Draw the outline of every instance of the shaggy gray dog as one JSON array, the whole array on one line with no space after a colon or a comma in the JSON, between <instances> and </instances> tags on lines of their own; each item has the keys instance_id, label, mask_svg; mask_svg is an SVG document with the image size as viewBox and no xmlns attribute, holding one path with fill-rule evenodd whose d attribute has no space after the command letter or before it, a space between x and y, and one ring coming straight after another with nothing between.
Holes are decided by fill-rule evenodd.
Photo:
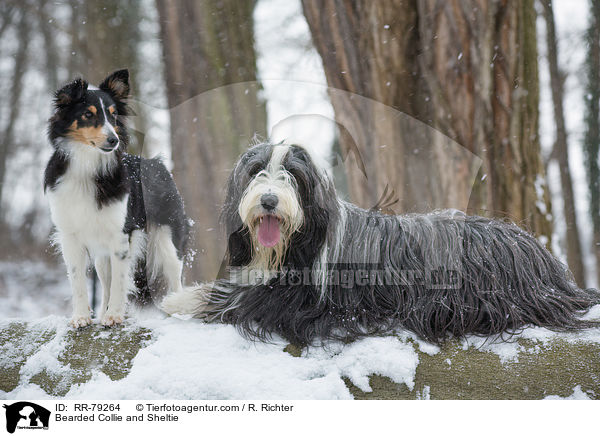
<instances>
[{"instance_id":1,"label":"shaggy gray dog","mask_svg":"<svg viewBox=\"0 0 600 436\"><path fill-rule=\"evenodd\" d=\"M567 330L598 326L596 322L579 320L578 316L600 301L600 293L593 289L584 290L577 287L568 269L529 234L513 224L477 216L467 216L457 211L445 211L422 215L391 216L359 208L339 199L330 178L315 165L305 150L297 146L262 144L251 148L241 156L231 175L222 217L228 234L228 262L230 277L205 284L194 290L167 296L162 305L168 313L186 313L208 320L234 324L246 335L265 340L275 333L296 344L307 344L319 339L351 340L364 335L385 332L397 328L407 329L430 341L439 342L450 336L514 333L524 326L531 325Z\"/></svg>"}]
</instances>

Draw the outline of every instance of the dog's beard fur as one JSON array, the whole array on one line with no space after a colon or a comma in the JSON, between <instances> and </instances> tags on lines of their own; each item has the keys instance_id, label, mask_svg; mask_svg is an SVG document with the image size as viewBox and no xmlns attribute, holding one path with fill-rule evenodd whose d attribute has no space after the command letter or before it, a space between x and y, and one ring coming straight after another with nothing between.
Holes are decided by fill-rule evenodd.
<instances>
[{"instance_id":1,"label":"dog's beard fur","mask_svg":"<svg viewBox=\"0 0 600 436\"><path fill-rule=\"evenodd\" d=\"M272 247L265 247L259 241L257 235L258 231L259 219L255 219L247 228L251 236L252 248L252 259L247 269L261 271L265 281L282 269L285 256L291 236L299 227L288 219L280 219L279 224L281 237L278 243Z\"/></svg>"},{"instance_id":2,"label":"dog's beard fur","mask_svg":"<svg viewBox=\"0 0 600 436\"><path fill-rule=\"evenodd\" d=\"M275 150L266 170L260 171L253 179L244 192L240 201L238 212L245 228L250 235L252 259L248 266L249 270L259 270L264 282L282 269L289 242L293 234L299 230L303 223L303 213L298 196L297 187L293 178L281 165L281 160L285 157L284 150ZM258 234L260 224L266 215L275 216L278 222L280 236L278 242L272 247L265 246L259 241ZM261 197L267 193L275 195L278 199L277 207L272 211L267 212L261 205Z\"/></svg>"}]
</instances>

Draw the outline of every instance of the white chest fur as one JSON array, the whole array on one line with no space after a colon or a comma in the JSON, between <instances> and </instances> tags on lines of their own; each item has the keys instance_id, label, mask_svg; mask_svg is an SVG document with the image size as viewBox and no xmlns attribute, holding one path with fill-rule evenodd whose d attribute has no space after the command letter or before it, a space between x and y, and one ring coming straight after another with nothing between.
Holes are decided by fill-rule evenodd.
<instances>
[{"instance_id":1,"label":"white chest fur","mask_svg":"<svg viewBox=\"0 0 600 436\"><path fill-rule=\"evenodd\" d=\"M99 168L106 168L111 164L110 160L96 152L92 155L86 155L85 151L72 154L67 172L58 180L57 186L47 192L52 219L60 235L68 235L86 248L91 257L110 255L127 240L127 236L122 232L126 220L128 195L121 199L99 208L96 201L96 189L94 178Z\"/></svg>"}]
</instances>

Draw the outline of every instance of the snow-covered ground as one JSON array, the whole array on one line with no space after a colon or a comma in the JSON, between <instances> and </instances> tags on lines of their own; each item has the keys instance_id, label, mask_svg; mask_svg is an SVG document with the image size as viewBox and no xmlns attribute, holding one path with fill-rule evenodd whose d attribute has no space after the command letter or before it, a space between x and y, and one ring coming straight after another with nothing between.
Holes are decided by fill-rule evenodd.
<instances>
[{"instance_id":1,"label":"snow-covered ground","mask_svg":"<svg viewBox=\"0 0 600 436\"><path fill-rule=\"evenodd\" d=\"M71 293L67 279L65 267L61 264L55 265L37 261L26 261L12 262L0 261L0 320L11 318L34 319L47 316L50 314L68 316L71 310L71 303L70 299Z\"/></svg>"},{"instance_id":2,"label":"snow-covered ground","mask_svg":"<svg viewBox=\"0 0 600 436\"><path fill-rule=\"evenodd\" d=\"M240 336L234 327L168 317L156 310L132 313L124 330L132 331L144 328L152 331L152 339L138 353L127 376L114 382L101 371L95 372L89 381L71 387L65 398L129 399L353 399L352 394L344 382L345 377L363 391L370 392L369 375L379 374L411 389L415 386L415 376L419 360L418 351L431 355L439 353L440 347L415 339L411 334L399 332L398 336L366 338L351 344L332 343L324 347L311 347L298 358L283 350L288 343L276 339L270 344L249 341ZM57 359L71 330L67 325L70 306L69 291L64 270L30 262L25 265L0 263L1 298L9 304L0 305L0 330L16 319L28 321L30 330L56 331L56 335L29 357L21 369L19 386L10 392L0 391L0 398L26 400L52 397L29 379L45 368L57 373L70 371ZM488 338L473 338L463 340L463 348L475 347L480 350L496 353L504 364L515 361L524 347L517 342L495 342ZM559 334L540 328L529 328L521 336L543 344L558 337L570 341L600 342L600 330L583 331L577 334ZM570 399L586 399L587 394L574 385ZM595 319L600 319L600 305L587 315ZM12 358L9 354L0 356L0 362Z\"/></svg>"},{"instance_id":3,"label":"snow-covered ground","mask_svg":"<svg viewBox=\"0 0 600 436\"><path fill-rule=\"evenodd\" d=\"M347 377L362 390L369 391L368 375L375 373L390 377L393 381L413 387L418 358L413 346L394 337L369 338L350 345L333 344L326 348L314 348L298 359L283 351L287 343L279 341L269 344L252 342L242 338L232 326L210 325L195 321L170 318L154 313L129 324L130 329L144 327L153 330L153 338L150 344L139 352L127 377L114 382L101 372L96 372L89 382L71 388L65 398L126 399L142 398L147 399L243 399L260 398L283 399L353 399L342 378ZM27 379L47 367L58 373L69 368L62 368L57 356L68 330L66 317L50 316L35 322L34 328L57 331L57 335L37 351L21 369L21 386L8 393L0 392L0 397L20 400L52 398L37 385L28 383ZM0 322L0 328L9 322Z\"/></svg>"},{"instance_id":4,"label":"snow-covered ground","mask_svg":"<svg viewBox=\"0 0 600 436\"><path fill-rule=\"evenodd\" d=\"M96 371L89 381L71 387L65 398L72 399L264 399L353 399L352 395L344 382L345 377L363 391L370 392L369 375L376 374L387 377L399 384L405 384L412 391L419 360L417 349L432 356L440 352L439 347L416 340L410 335L401 333L396 337L375 337L363 339L351 344L330 344L325 348L314 347L304 351L301 357L295 357L283 350L287 343L276 340L270 344L252 342L242 338L232 326L207 324L198 321L168 318L154 311L129 322L125 330L147 328L153 332L151 342L139 351L127 376L115 382L102 372ZM31 329L56 330L57 335L30 357L20 371L20 385L9 393L0 391L0 399L49 399L54 398L29 379L44 370L59 373L70 371L57 358L70 329L67 325L67 317L49 316L29 324ZM516 360L523 346L516 343L491 343L489 339L470 338L463 340L463 349L473 347L498 354L504 363ZM525 330L523 337L536 340L540 345L555 338L560 334L539 328ZM600 343L600 331L560 336L570 341L588 341ZM573 394L566 399L590 399L578 386L573 386ZM7 326L9 320L0 322L0 328ZM420 398L429 399L425 389ZM560 399L556 395L546 399Z\"/></svg>"},{"instance_id":5,"label":"snow-covered ground","mask_svg":"<svg viewBox=\"0 0 600 436\"><path fill-rule=\"evenodd\" d=\"M348 377L357 387L369 391L368 375L375 373L388 376L396 382L412 386L418 359L413 346L391 337L366 339L347 346L333 344L327 348L315 348L299 359L283 351L287 343L280 341L271 344L255 343L242 338L232 326L220 325L208 325L197 321L168 318L157 311L132 314L128 329L143 327L153 331L153 342L140 351L129 374L125 379L114 382L100 371L89 382L75 387L67 394L67 398L178 398L231 399L235 398L348 399L352 397L341 377ZM27 320L41 330L56 330L57 336L37 352L20 371L25 384L7 394L0 391L0 397L26 399L50 398L38 385L26 383L27 377L38 373L41 368L53 368L60 373L60 364L57 359L61 345L70 329L67 324L71 308L70 290L63 264L56 266L39 262L10 263L0 261L0 328L16 320Z\"/></svg>"},{"instance_id":6,"label":"snow-covered ground","mask_svg":"<svg viewBox=\"0 0 600 436\"><path fill-rule=\"evenodd\" d=\"M579 385L574 388L574 390L573 394L567 397L554 396L554 395L543 398L546 400L590 400L589 396L584 392L582 390L580 386Z\"/></svg>"}]
</instances>

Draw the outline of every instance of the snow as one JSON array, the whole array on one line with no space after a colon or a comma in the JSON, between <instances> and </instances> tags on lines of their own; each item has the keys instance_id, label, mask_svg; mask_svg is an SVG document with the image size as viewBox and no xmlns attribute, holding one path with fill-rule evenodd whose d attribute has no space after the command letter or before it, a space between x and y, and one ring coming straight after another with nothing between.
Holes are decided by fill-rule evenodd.
<instances>
[{"instance_id":1,"label":"snow","mask_svg":"<svg viewBox=\"0 0 600 436\"><path fill-rule=\"evenodd\" d=\"M462 340L462 348L465 350L472 347L482 351L487 351L492 352L498 355L502 364L518 361L518 356L520 352L532 353L532 348L528 347L527 349L516 340L519 339L531 340L536 344L533 350L539 351L541 346L548 346L552 341L561 340L570 343L578 343L582 342L591 343L600 343L600 329L589 329L576 332L566 333L553 331L542 327L527 327L519 334L511 338L501 335L489 337L468 336ZM600 305L596 305L581 319L596 320L600 320Z\"/></svg>"},{"instance_id":2,"label":"snow","mask_svg":"<svg viewBox=\"0 0 600 436\"><path fill-rule=\"evenodd\" d=\"M53 374L67 374L70 370L59 362L58 357L63 347L63 343L64 337L68 330L67 319L54 315L34 323L31 327L34 331L38 330L42 332L48 329L49 325L56 329L56 336L46 343L42 345L38 351L26 361L20 371L20 376L24 379L28 380L43 370Z\"/></svg>"},{"instance_id":3,"label":"snow","mask_svg":"<svg viewBox=\"0 0 600 436\"><path fill-rule=\"evenodd\" d=\"M342 378L347 378L361 390L370 391L368 376L375 373L388 377L397 383L404 383L412 389L418 360L415 348L434 354L440 348L420 341L409 341L411 336L367 338L349 345L332 344L325 348L311 348L298 358L284 351L286 343L280 340L271 344L257 343L246 340L231 326L206 324L193 320L168 318L158 312L134 313L126 329L145 327L153 331L153 342L140 350L127 377L119 381L112 381L99 370L88 383L72 387L66 398L129 399L139 398L210 399L259 398L304 399L352 399L351 395ZM0 392L0 397L27 399L51 397L29 380L44 369L57 375L69 371L57 358L63 348L71 308L70 291L63 264L55 265L31 261L23 263L0 262L0 293L3 303L0 307L0 328L16 320L29 321L29 328L40 332L56 330L56 336L42 346L29 358L21 369L21 386L9 393ZM3 349L0 364L3 359L14 360L16 356L7 349Z\"/></svg>"},{"instance_id":4,"label":"snow","mask_svg":"<svg viewBox=\"0 0 600 436\"><path fill-rule=\"evenodd\" d=\"M398 384L405 384L410 390L414 390L416 369L419 363L417 350L432 355L439 353L441 348L416 339L412 334L401 332L396 336L366 338L350 344L330 343L323 347L312 347L303 351L301 357L295 357L285 351L286 341L276 339L271 343L253 342L242 337L233 326L166 317L157 311L135 313L123 329L132 331L143 327L152 331L152 338L133 360L131 369L124 379L113 381L101 371L95 372L89 381L72 386L64 398L71 399L165 399L353 399L352 395L344 382L345 377L364 392L370 392L369 376L375 374L387 377ZM27 359L20 372L20 385L10 393L0 391L0 399L48 399L54 398L30 381L33 376L43 371L58 375L69 372L70 368L62 364L57 358L64 346L65 337L70 330L66 317L52 315L29 324L29 328L39 332L56 331L56 335ZM503 342L496 338L467 337L462 342L464 350L472 347L497 354L503 364L517 360L524 347L515 341ZM519 337L537 341L537 348L557 338L572 342L583 341L600 343L600 331L593 330L567 335L536 327L526 329ZM568 399L588 399L579 386ZM429 399L429 388L417 394L418 399ZM3 359L15 359L3 349ZM9 321L1 321L0 328L5 327ZM599 305L592 315L600 315ZM446 362L450 367L453 363L447 358Z\"/></svg>"},{"instance_id":5,"label":"snow","mask_svg":"<svg viewBox=\"0 0 600 436\"><path fill-rule=\"evenodd\" d=\"M74 399L88 398L103 399L159 399L163 398L180 399L353 399L342 378L347 378L362 390L371 391L367 377L372 373L388 377L397 383L405 383L412 391L418 358L413 344L395 337L379 337L367 338L349 345L335 344L324 348L316 347L305 351L301 357L294 357L283 350L287 344L281 340L270 344L249 341L240 336L234 327L226 325L206 324L192 320L185 321L173 318L166 318L156 312L131 322L126 328L144 327L153 330L153 338L150 344L140 350L129 373L124 379L112 381L103 373L97 371L89 382L72 386L65 398ZM51 397L36 385L28 382L30 378L44 369L54 374L69 371L56 359L68 330L66 317L50 316L36 322L32 328L44 330L56 329L57 335L29 358L21 370L21 384L9 393L0 392L0 396L9 399L38 399Z\"/></svg>"},{"instance_id":6,"label":"snow","mask_svg":"<svg viewBox=\"0 0 600 436\"><path fill-rule=\"evenodd\" d=\"M417 394L417 399L422 400L430 400L430 386L426 385L425 385L422 392Z\"/></svg>"},{"instance_id":7,"label":"snow","mask_svg":"<svg viewBox=\"0 0 600 436\"><path fill-rule=\"evenodd\" d=\"M573 394L567 397L562 397L554 395L545 397L544 400L591 400L591 399L586 393L582 391L581 387L578 384L574 389L574 390Z\"/></svg>"},{"instance_id":8,"label":"snow","mask_svg":"<svg viewBox=\"0 0 600 436\"><path fill-rule=\"evenodd\" d=\"M268 344L246 340L231 325L205 324L196 320L168 317L156 311L133 312L124 329L132 331L144 328L152 331L152 339L138 353L127 376L115 382L99 370L88 382L71 387L65 398L126 399L351 399L352 395L343 379L348 379L361 390L370 393L369 376L376 373L413 390L419 360L417 350L430 356L439 353L441 347L419 340L409 332L397 332L396 336L366 338L350 344L330 343L323 347L311 347L296 358L284 350L287 343L279 338ZM0 391L0 398L13 399L53 398L30 380L43 370L58 375L71 371L58 358L70 329L67 325L70 308L70 293L64 268L37 262L18 264L0 262L0 293L6 304L0 305L0 329L16 319L26 321L38 338L46 331L56 331L56 335L30 356L20 370L20 385L10 393ZM516 361L525 348L515 340L503 341L501 337L484 338L472 336L462 340L463 349L473 348L497 354L503 364ZM538 349L556 339L600 343L600 330L586 330L568 335L536 327L525 329L518 337L534 341ZM6 358L12 362L17 356L5 346L0 357L0 366ZM600 319L600 305L595 307L586 315L585 319ZM577 399L587 396L576 389L570 399ZM417 396L421 399L429 399L429 391L423 391ZM449 358L446 363L453 366Z\"/></svg>"},{"instance_id":9,"label":"snow","mask_svg":"<svg viewBox=\"0 0 600 436\"><path fill-rule=\"evenodd\" d=\"M70 315L71 305L70 299L71 293L67 280L65 267L61 265L57 266L39 261L28 261L12 262L0 261L0 303L0 319L15 318L21 318L36 319L51 314Z\"/></svg>"}]
</instances>

